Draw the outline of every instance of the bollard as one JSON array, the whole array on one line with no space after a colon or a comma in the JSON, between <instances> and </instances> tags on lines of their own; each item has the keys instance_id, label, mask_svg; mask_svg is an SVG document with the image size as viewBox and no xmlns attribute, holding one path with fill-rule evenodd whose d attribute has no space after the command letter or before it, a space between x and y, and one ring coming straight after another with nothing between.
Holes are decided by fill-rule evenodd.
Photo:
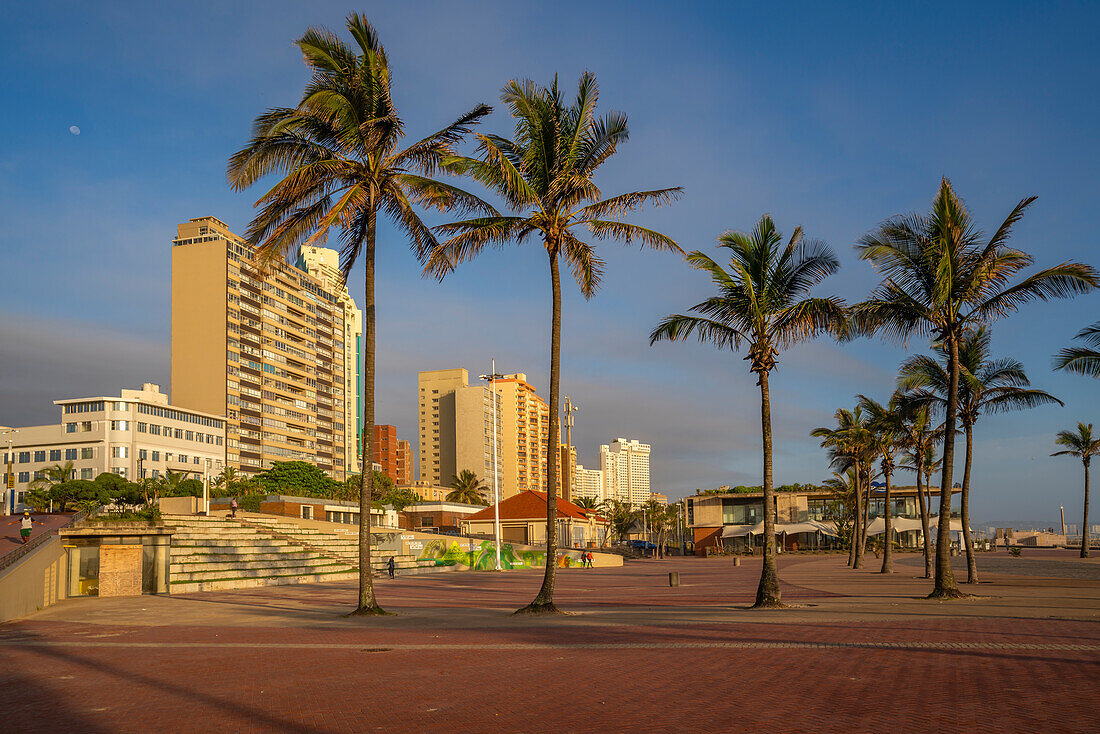
<instances>
[{"instance_id":1,"label":"bollard","mask_svg":"<svg viewBox=\"0 0 1100 734\"><path fill-rule=\"evenodd\" d=\"M734 559L734 566L738 568L741 564L741 559L739 556L735 556Z\"/></svg>"},{"instance_id":2,"label":"bollard","mask_svg":"<svg viewBox=\"0 0 1100 734\"><path fill-rule=\"evenodd\" d=\"M680 583L679 572L669 572L669 587L679 587Z\"/></svg>"}]
</instances>

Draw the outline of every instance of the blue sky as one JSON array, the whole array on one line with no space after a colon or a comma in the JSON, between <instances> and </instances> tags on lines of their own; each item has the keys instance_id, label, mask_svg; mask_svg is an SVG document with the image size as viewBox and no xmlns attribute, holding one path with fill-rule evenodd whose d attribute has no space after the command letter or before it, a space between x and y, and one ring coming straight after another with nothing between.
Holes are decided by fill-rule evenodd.
<instances>
[{"instance_id":1,"label":"blue sky","mask_svg":"<svg viewBox=\"0 0 1100 734\"><path fill-rule=\"evenodd\" d=\"M1090 4L868 4L608 3L266 3L202 4L38 3L7 8L11 36L1 50L5 112L0 118L0 269L0 424L46 422L55 418L51 399L118 389L148 379L168 385L170 240L179 221L211 213L243 232L258 192L232 193L225 184L225 161L246 140L251 120L267 107L295 103L307 75L292 42L309 24L339 28L348 11L362 10L379 29L395 71L395 96L411 138L432 131L480 101L496 105L499 88L513 76L547 82L555 72L570 87L585 68L598 74L604 108L628 112L632 138L605 167L598 182L605 192L680 185L687 194L670 208L640 212L633 220L667 233L688 249L710 249L720 231L750 228L764 211L787 233L797 224L838 251L843 269L820 289L857 301L878 281L869 267L855 259L851 244L888 215L927 208L941 175L949 176L983 227L993 229L1023 195L1040 197L1017 231L1017 243L1046 265L1074 258L1100 265L1090 215L1098 198L1098 7ZM698 345L647 345L646 334L660 318L702 299L709 283L672 256L601 244L609 268L601 292L588 303L567 286L562 389L581 407L574 436L583 463L596 466L598 446L623 434L653 444L653 487L676 497L700 487L759 482L758 393L739 356ZM422 279L404 240L385 224L380 234L378 419L414 439L416 371L460 365L481 373L493 355L504 372L523 371L546 393L550 288L542 255L532 247L490 252L440 284ZM1056 429L1100 418L1100 384L1049 372L1050 355L1100 314L1100 294L1065 302L1035 306L994 326L994 352L1023 360L1036 384L1064 398L1068 406L986 418L977 428L973 512L978 520L1056 519L1059 503L1079 514L1080 466L1048 457ZM874 341L837 345L824 340L785 353L773 381L777 482L819 481L828 475L822 452L806 434L861 391L885 399L905 350ZM511 126L500 109L482 127L506 134Z\"/></svg>"}]
</instances>

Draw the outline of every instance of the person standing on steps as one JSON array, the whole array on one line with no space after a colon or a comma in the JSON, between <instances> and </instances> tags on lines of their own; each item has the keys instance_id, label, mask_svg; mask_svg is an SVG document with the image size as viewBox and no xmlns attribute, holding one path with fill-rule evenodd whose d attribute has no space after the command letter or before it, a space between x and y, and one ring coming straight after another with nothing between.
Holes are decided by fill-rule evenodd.
<instances>
[{"instance_id":1,"label":"person standing on steps","mask_svg":"<svg viewBox=\"0 0 1100 734\"><path fill-rule=\"evenodd\" d=\"M390 579L395 579L396 564L394 556L390 556L388 563L388 570Z\"/></svg>"},{"instance_id":2,"label":"person standing on steps","mask_svg":"<svg viewBox=\"0 0 1100 734\"><path fill-rule=\"evenodd\" d=\"M238 507L237 497L233 497L230 504L231 512L231 518L235 518Z\"/></svg>"}]
</instances>

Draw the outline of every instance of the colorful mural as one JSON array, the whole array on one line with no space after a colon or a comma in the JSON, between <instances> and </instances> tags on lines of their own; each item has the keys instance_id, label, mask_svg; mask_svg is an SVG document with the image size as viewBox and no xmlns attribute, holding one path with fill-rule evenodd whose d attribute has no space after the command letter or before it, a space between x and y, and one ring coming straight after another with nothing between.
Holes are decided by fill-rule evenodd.
<instances>
[{"instance_id":1,"label":"colorful mural","mask_svg":"<svg viewBox=\"0 0 1100 734\"><path fill-rule=\"evenodd\" d=\"M426 542L418 557L420 559L434 559L437 566L462 566L475 570L490 570L495 568L495 547L492 541L482 541L477 549L470 551L463 551L456 541L439 538ZM544 567L546 551L530 550L515 550L510 544L501 544L501 567L507 570ZM568 567L580 565L579 551L558 551L557 560L558 567Z\"/></svg>"}]
</instances>

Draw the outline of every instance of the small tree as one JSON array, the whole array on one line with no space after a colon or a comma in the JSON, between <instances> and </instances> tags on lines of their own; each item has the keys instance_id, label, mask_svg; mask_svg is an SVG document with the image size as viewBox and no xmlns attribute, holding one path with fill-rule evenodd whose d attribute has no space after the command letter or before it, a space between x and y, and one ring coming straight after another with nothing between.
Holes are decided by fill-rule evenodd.
<instances>
[{"instance_id":1,"label":"small tree","mask_svg":"<svg viewBox=\"0 0 1100 734\"><path fill-rule=\"evenodd\" d=\"M1079 422L1076 432L1068 430L1059 431L1056 440L1056 444L1067 447L1065 450L1054 452L1052 456L1070 455L1079 458L1082 462L1084 470L1084 504L1082 525L1080 557L1085 558L1089 557L1089 473L1091 458L1100 454L1100 438L1093 434L1093 425Z\"/></svg>"},{"instance_id":2,"label":"small tree","mask_svg":"<svg viewBox=\"0 0 1100 734\"><path fill-rule=\"evenodd\" d=\"M448 501L478 505L487 505L485 498L486 487L478 476L472 471L464 469L459 474L452 477L450 485L453 490L445 496Z\"/></svg>"}]
</instances>

